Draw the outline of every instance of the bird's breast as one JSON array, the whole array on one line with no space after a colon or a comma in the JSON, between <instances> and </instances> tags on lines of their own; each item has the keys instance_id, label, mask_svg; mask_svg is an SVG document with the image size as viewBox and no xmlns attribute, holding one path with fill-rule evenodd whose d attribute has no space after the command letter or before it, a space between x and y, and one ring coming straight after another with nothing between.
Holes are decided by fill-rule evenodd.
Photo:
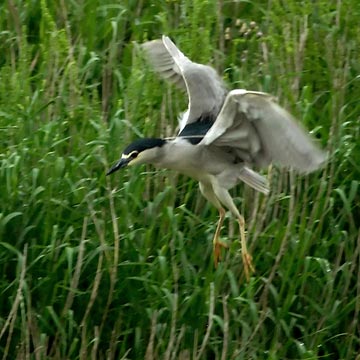
<instances>
[{"instance_id":1,"label":"bird's breast","mask_svg":"<svg viewBox=\"0 0 360 360\"><path fill-rule=\"evenodd\" d=\"M216 175L221 173L229 167L233 165L232 161L227 154L218 149L218 151L210 147L201 145L196 145L192 144L186 140L177 138L164 149L164 154L160 162L154 166L175 170L181 173L189 176L199 181L202 181L210 175Z\"/></svg>"}]
</instances>

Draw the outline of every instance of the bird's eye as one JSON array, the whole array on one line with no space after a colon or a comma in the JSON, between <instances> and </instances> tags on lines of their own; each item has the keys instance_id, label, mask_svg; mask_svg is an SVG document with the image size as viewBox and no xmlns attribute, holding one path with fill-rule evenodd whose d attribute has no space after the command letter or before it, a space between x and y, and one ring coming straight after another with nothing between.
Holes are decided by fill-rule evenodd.
<instances>
[{"instance_id":1,"label":"bird's eye","mask_svg":"<svg viewBox=\"0 0 360 360\"><path fill-rule=\"evenodd\" d=\"M130 158L133 159L137 157L138 156L138 152L137 151L133 151L130 155Z\"/></svg>"}]
</instances>

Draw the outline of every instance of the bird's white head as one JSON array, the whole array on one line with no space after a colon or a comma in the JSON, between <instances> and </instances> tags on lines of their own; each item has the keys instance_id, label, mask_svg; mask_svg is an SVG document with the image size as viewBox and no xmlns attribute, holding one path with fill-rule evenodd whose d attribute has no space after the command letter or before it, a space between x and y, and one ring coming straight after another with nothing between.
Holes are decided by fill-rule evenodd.
<instances>
[{"instance_id":1,"label":"bird's white head","mask_svg":"<svg viewBox=\"0 0 360 360\"><path fill-rule=\"evenodd\" d=\"M151 163L156 163L161 155L161 149L167 141L165 139L157 138L143 138L135 141L126 147L123 152L119 161L112 166L109 170L106 175L109 175L118 170L127 166L138 164Z\"/></svg>"}]
</instances>

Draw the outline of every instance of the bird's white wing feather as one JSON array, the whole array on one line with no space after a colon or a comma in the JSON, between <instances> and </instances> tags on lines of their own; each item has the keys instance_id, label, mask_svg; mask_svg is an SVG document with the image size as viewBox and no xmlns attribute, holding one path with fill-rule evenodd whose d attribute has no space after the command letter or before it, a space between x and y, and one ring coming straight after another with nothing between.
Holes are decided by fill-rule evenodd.
<instances>
[{"instance_id":1,"label":"bird's white wing feather","mask_svg":"<svg viewBox=\"0 0 360 360\"><path fill-rule=\"evenodd\" d=\"M167 39L171 41L168 37L164 37L160 39L147 42L141 45L142 49L146 52L147 59L155 71L163 78L173 83L181 89L186 90L186 85L182 73L182 69L185 63L192 63L186 56L177 49L175 45L171 47L168 42ZM167 46L165 46L165 42L167 42Z\"/></svg>"},{"instance_id":2,"label":"bird's white wing feather","mask_svg":"<svg viewBox=\"0 0 360 360\"><path fill-rule=\"evenodd\" d=\"M273 97L265 93L240 90L230 91L215 122L200 144L210 146L226 146L234 149L245 162L263 167L272 162L285 167L291 167L305 173L313 171L320 167L326 160L326 154L318 148L310 136L296 121L293 116L275 102Z\"/></svg>"},{"instance_id":3,"label":"bird's white wing feather","mask_svg":"<svg viewBox=\"0 0 360 360\"><path fill-rule=\"evenodd\" d=\"M226 92L223 82L214 69L205 65L195 63L188 59L176 46L169 37L163 36L161 40L156 40L144 43L142 46L154 70L159 73L161 77L175 84L179 87L187 90L189 101L188 109L182 119L180 125L180 131L187 125L207 115L217 114L223 103Z\"/></svg>"}]
</instances>

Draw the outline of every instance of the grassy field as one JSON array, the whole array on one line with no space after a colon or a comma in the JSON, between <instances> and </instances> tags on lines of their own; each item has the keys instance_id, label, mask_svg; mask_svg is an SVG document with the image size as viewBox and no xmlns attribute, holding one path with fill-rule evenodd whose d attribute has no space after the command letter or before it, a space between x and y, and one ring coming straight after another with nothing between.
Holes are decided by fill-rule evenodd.
<instances>
[{"instance_id":1,"label":"grassy field","mask_svg":"<svg viewBox=\"0 0 360 360\"><path fill-rule=\"evenodd\" d=\"M278 1L217 1L195 0L146 2L133 0L39 1L6 0L0 3L0 161L0 356L5 359L360 359L360 77L360 5L358 0ZM151 167L137 167L106 178L105 173L128 142L141 136L170 136L176 133L177 114L186 108L186 98L179 91L158 79L147 67L137 44L160 37L162 33L168 34L193 61L212 64L223 76L230 88L242 88L270 92L305 124L329 154L329 161L324 169L305 177L272 167L268 172L272 193L266 197L241 184L232 193L247 222L248 239L256 270L248 284L244 279L236 222L229 216L221 233L230 246L218 268L214 270L211 244L218 213L200 195L197 182L172 172L156 171Z\"/></svg>"}]
</instances>

